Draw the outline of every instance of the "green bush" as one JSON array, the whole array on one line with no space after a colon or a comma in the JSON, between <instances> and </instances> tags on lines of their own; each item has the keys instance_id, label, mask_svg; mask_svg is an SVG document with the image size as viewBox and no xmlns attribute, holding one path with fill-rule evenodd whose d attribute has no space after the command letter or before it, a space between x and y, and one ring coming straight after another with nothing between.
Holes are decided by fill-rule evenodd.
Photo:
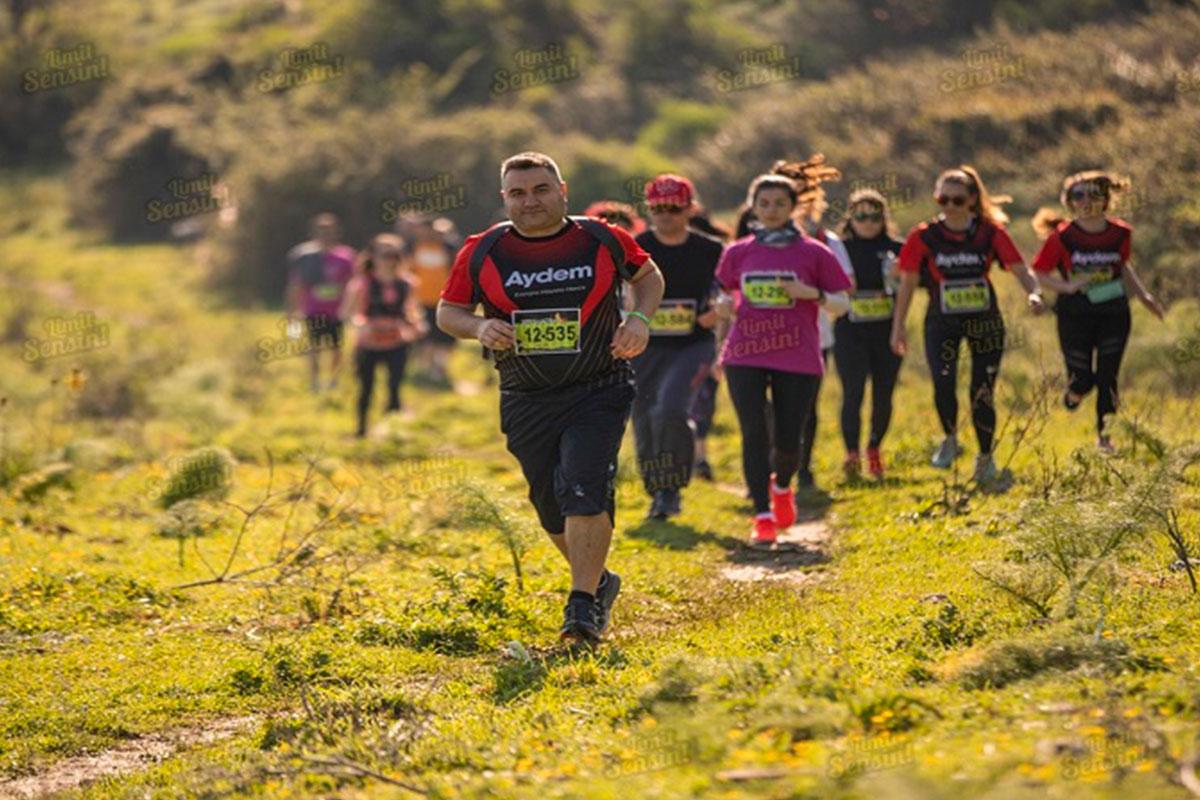
<instances>
[{"instance_id":1,"label":"green bush","mask_svg":"<svg viewBox=\"0 0 1200 800\"><path fill-rule=\"evenodd\" d=\"M200 497L224 497L231 489L233 472L236 465L235 458L223 447L209 446L193 450L172 463L168 475L159 487L154 487L158 493L157 502L163 508L168 509L178 503Z\"/></svg>"},{"instance_id":2,"label":"green bush","mask_svg":"<svg viewBox=\"0 0 1200 800\"><path fill-rule=\"evenodd\" d=\"M279 302L286 282L286 254L293 245L307 238L309 217L322 210L335 211L342 219L345 242L361 248L374 234L391 229L397 213L413 198L402 188L406 181L442 177L448 188L416 199L445 207L443 212L469 233L495 221L500 203L498 169L502 158L537 144L535 119L527 113L496 109L465 112L435 119L425 118L422 108L398 105L375 114L346 111L329 122L288 123L279 118L255 133L259 143L247 142L229 181L236 189L239 210L236 225L219 233L213 283L241 301Z\"/></svg>"}]
</instances>

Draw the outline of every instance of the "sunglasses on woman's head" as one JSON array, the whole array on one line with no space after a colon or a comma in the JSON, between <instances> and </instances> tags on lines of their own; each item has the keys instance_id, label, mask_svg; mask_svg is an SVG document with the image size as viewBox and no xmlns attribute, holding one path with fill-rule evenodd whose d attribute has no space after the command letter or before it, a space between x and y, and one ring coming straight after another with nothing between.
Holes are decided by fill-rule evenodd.
<instances>
[{"instance_id":1,"label":"sunglasses on woman's head","mask_svg":"<svg viewBox=\"0 0 1200 800\"><path fill-rule=\"evenodd\" d=\"M662 213L675 214L680 213L685 209L682 206L666 204L661 204L657 205L651 205L649 208L652 213Z\"/></svg>"},{"instance_id":2,"label":"sunglasses on woman's head","mask_svg":"<svg viewBox=\"0 0 1200 800\"><path fill-rule=\"evenodd\" d=\"M852 216L853 221L864 222L868 221L873 222L881 222L883 218L882 212L855 212Z\"/></svg>"},{"instance_id":3,"label":"sunglasses on woman's head","mask_svg":"<svg viewBox=\"0 0 1200 800\"><path fill-rule=\"evenodd\" d=\"M956 207L960 207L965 206L968 202L968 197L964 195L958 195L950 196L945 194L941 194L936 197L937 204L941 206L952 205Z\"/></svg>"}]
</instances>

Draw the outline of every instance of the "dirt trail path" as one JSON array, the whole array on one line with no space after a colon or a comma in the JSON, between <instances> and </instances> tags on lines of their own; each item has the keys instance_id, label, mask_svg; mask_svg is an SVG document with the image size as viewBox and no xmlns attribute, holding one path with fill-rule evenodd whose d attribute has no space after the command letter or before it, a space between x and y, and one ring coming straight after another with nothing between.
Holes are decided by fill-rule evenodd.
<instances>
[{"instance_id":1,"label":"dirt trail path","mask_svg":"<svg viewBox=\"0 0 1200 800\"><path fill-rule=\"evenodd\" d=\"M731 554L728 564L721 568L721 575L729 581L782 581L796 585L807 585L824 579L826 572L800 569L829 562L832 531L822 518L798 522L780 534L775 544L769 547L747 546Z\"/></svg>"},{"instance_id":2,"label":"dirt trail path","mask_svg":"<svg viewBox=\"0 0 1200 800\"><path fill-rule=\"evenodd\" d=\"M53 764L42 772L6 781L0 781L0 798L37 798L85 786L106 777L121 775L143 770L187 748L211 744L246 731L260 719L256 715L215 720L207 724L148 734L99 753L69 757Z\"/></svg>"}]
</instances>

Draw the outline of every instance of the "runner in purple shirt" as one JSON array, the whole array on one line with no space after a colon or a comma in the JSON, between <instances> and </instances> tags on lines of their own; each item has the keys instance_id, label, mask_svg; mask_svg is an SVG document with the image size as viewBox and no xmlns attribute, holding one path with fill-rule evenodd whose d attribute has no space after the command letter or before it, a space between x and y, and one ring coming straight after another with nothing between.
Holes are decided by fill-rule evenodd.
<instances>
[{"instance_id":1,"label":"runner in purple shirt","mask_svg":"<svg viewBox=\"0 0 1200 800\"><path fill-rule=\"evenodd\" d=\"M790 485L799 465L801 429L812 407L823 370L817 311L822 308L835 317L849 308L846 292L853 285L829 247L801 233L791 218L799 197L795 181L782 175L761 175L752 182L749 197L758 222L750 234L726 248L715 274L719 285L736 298L732 310L728 302L717 304L718 315L735 315L719 356L742 432L743 471L756 509L752 540L759 545L775 542L777 530L792 525L797 514ZM766 419L768 386L774 415L774 447L770 446Z\"/></svg>"},{"instance_id":2,"label":"runner in purple shirt","mask_svg":"<svg viewBox=\"0 0 1200 800\"><path fill-rule=\"evenodd\" d=\"M319 351L326 349L331 350L329 390L336 386L341 359L342 323L337 315L348 283L353 275L354 250L338 242L340 231L337 217L329 212L315 215L311 223L312 239L296 246L288 254L289 275L288 288L288 304L293 318L305 321L311 345L309 353L312 391L320 391L319 370Z\"/></svg>"}]
</instances>

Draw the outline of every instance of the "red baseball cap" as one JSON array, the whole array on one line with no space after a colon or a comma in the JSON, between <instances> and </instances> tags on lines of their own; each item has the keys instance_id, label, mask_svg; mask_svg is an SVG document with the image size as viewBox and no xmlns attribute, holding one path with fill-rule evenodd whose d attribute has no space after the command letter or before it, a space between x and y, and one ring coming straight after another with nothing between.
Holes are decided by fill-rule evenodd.
<instances>
[{"instance_id":1,"label":"red baseball cap","mask_svg":"<svg viewBox=\"0 0 1200 800\"><path fill-rule=\"evenodd\" d=\"M692 204L695 193L693 183L688 179L679 175L669 174L660 174L646 184L645 189L645 197L647 205L651 206L660 205L673 205L686 208Z\"/></svg>"}]
</instances>

